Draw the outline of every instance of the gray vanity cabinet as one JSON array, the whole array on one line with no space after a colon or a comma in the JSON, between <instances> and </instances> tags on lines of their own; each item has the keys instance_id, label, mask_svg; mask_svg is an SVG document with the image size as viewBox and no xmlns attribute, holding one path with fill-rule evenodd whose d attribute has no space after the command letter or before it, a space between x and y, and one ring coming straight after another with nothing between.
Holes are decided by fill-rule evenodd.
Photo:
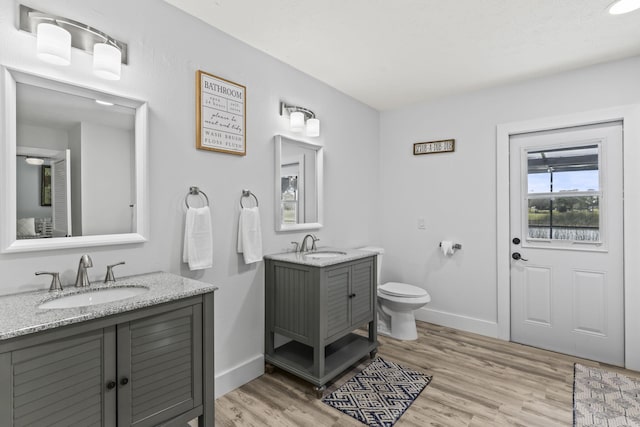
<instances>
[{"instance_id":1,"label":"gray vanity cabinet","mask_svg":"<svg viewBox=\"0 0 640 427\"><path fill-rule=\"evenodd\" d=\"M322 267L275 260L266 258L265 333L265 362L290 372L314 384L320 396L327 383L367 354L373 356L377 350L377 338L375 256ZM276 334L290 340L286 344L276 346ZM355 330L365 325L369 327L367 333L354 333Z\"/></svg>"},{"instance_id":2,"label":"gray vanity cabinet","mask_svg":"<svg viewBox=\"0 0 640 427\"><path fill-rule=\"evenodd\" d=\"M213 425L213 384L212 335L207 338L203 320L203 305L208 305L212 312L213 293L150 307L0 342L0 425L17 427L47 425L72 426L154 426L166 423L186 425L188 420L201 416L200 425ZM210 389L203 391L203 375L211 380ZM203 402L205 392L211 402ZM203 352L203 345L211 351Z\"/></svg>"}]
</instances>

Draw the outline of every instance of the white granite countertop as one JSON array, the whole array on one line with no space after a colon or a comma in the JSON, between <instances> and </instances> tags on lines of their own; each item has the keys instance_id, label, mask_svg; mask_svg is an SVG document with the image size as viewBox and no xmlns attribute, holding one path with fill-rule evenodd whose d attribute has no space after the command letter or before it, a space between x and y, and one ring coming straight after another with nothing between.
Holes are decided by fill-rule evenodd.
<instances>
[{"instance_id":1,"label":"white granite countertop","mask_svg":"<svg viewBox=\"0 0 640 427\"><path fill-rule=\"evenodd\" d=\"M378 255L374 252L356 249L348 249L328 247L321 247L316 250L303 253L297 252L289 252L265 255L264 258L273 260L289 262L305 265L319 267L323 267ZM313 258L313 253L325 253L327 252L340 252L345 253L327 258Z\"/></svg>"},{"instance_id":2,"label":"white granite countertop","mask_svg":"<svg viewBox=\"0 0 640 427\"><path fill-rule=\"evenodd\" d=\"M151 306L205 293L213 292L218 289L213 285L163 272L145 274L120 278L114 283L105 284L101 282L93 283L87 288L77 288L72 285L67 285L63 291L50 292L46 290L0 296L0 341L45 330ZM85 292L92 290L119 287L137 287L139 286L147 287L148 291L140 295L117 301L89 306L60 309L38 309L41 303L63 296Z\"/></svg>"}]
</instances>

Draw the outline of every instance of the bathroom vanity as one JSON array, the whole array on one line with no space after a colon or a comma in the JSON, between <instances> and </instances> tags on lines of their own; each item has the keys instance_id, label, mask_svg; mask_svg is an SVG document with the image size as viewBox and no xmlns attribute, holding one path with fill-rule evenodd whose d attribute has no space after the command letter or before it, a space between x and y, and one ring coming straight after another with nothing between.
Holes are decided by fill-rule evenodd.
<instances>
[{"instance_id":1,"label":"bathroom vanity","mask_svg":"<svg viewBox=\"0 0 640 427\"><path fill-rule=\"evenodd\" d=\"M296 375L312 383L317 395L321 397L327 383L365 356L374 357L377 351L376 285L376 256L371 252L355 250L320 250L304 253L294 252L265 256L266 289L265 294L265 360L268 369L273 365ZM276 346L276 334L290 341L280 346ZM365 325L369 326L366 334L353 332Z\"/></svg>"},{"instance_id":2,"label":"bathroom vanity","mask_svg":"<svg viewBox=\"0 0 640 427\"><path fill-rule=\"evenodd\" d=\"M61 292L30 292L0 297L0 426L66 425L135 426L186 425L188 421L197 418L200 426L214 426L213 298L215 286L166 273L152 273L122 279L109 285L95 284L85 290L71 287ZM145 291L138 295L112 302L51 310L37 307L61 296L75 304L67 295L88 293L107 295L114 289L133 288Z\"/></svg>"}]
</instances>

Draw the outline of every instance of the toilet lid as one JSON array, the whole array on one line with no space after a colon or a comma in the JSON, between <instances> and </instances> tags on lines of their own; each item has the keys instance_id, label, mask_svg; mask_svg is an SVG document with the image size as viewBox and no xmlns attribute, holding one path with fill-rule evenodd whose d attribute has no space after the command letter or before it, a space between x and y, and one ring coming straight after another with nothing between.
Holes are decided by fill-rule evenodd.
<instances>
[{"instance_id":1,"label":"toilet lid","mask_svg":"<svg viewBox=\"0 0 640 427\"><path fill-rule=\"evenodd\" d=\"M416 286L403 283L393 282L388 282L378 288L379 292L388 295L392 296L405 297L421 297L427 295L427 291L421 288Z\"/></svg>"}]
</instances>

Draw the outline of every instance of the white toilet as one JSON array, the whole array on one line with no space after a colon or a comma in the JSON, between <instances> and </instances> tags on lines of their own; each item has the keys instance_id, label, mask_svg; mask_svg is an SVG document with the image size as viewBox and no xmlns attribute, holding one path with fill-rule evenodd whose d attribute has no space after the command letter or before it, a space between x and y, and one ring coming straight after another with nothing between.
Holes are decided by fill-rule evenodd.
<instances>
[{"instance_id":1,"label":"white toilet","mask_svg":"<svg viewBox=\"0 0 640 427\"><path fill-rule=\"evenodd\" d=\"M417 340L417 334L414 311L422 307L431 301L430 295L423 289L416 286L403 283L393 282L388 282L384 284L380 285L380 274L384 249L377 247L364 247L359 249L377 253L377 268L378 288L377 292L378 302L378 333L392 337L401 340Z\"/></svg>"}]
</instances>

